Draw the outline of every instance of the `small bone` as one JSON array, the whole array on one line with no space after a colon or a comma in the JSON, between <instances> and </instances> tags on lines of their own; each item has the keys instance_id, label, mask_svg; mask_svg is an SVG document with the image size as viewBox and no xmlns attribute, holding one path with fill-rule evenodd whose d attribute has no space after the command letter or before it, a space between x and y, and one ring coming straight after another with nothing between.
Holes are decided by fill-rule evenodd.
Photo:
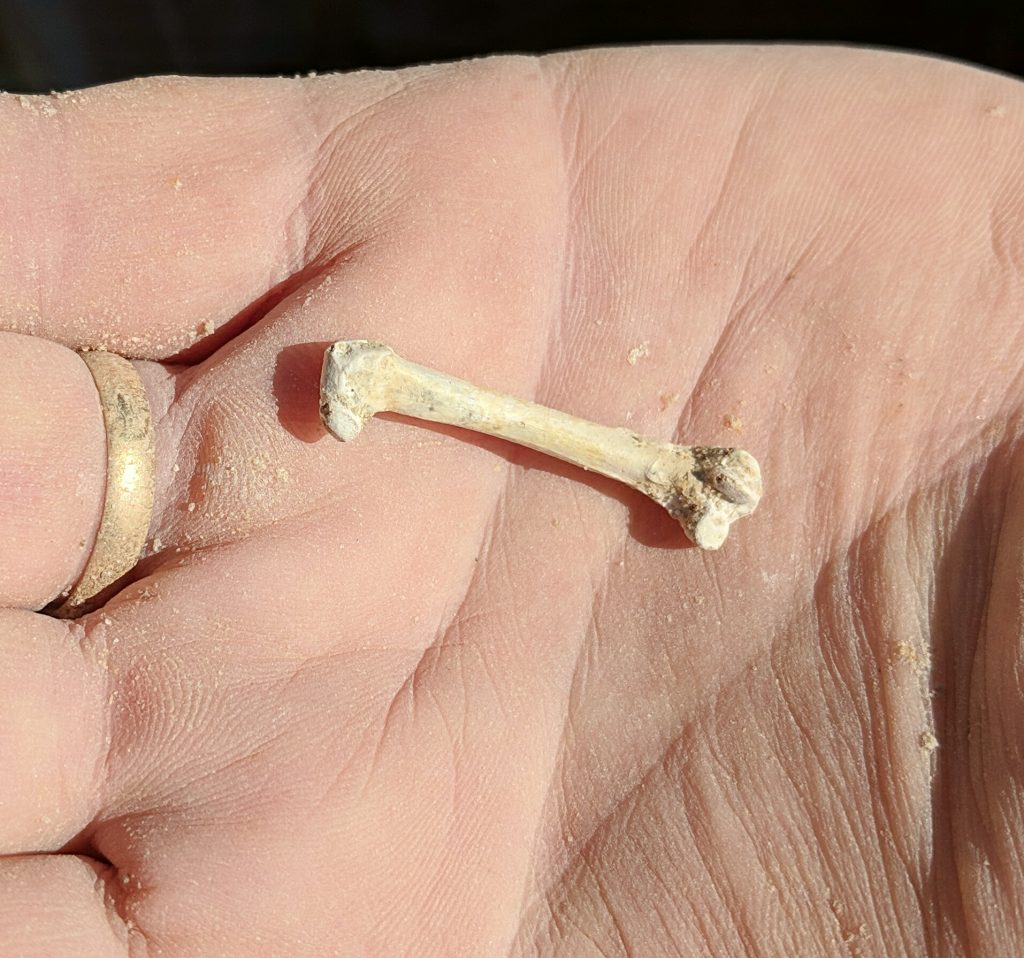
<instances>
[{"instance_id":1,"label":"small bone","mask_svg":"<svg viewBox=\"0 0 1024 958\"><path fill-rule=\"evenodd\" d=\"M320 414L327 429L342 441L352 441L369 418L384 411L457 426L500 437L630 485L663 506L681 525L691 540L702 549L717 549L725 541L731 522L754 511L762 490L759 466L753 457L741 449L677 445L643 437L626 429L599 425L535 403L501 395L403 359L385 344L360 340L338 341L326 350L321 381Z\"/></svg>"}]
</instances>

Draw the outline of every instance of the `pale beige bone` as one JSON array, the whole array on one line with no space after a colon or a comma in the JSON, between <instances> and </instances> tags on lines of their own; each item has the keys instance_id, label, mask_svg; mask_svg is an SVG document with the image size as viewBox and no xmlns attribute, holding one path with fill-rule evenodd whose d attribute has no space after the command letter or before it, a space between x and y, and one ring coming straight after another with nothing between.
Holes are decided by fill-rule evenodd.
<instances>
[{"instance_id":1,"label":"pale beige bone","mask_svg":"<svg viewBox=\"0 0 1024 958\"><path fill-rule=\"evenodd\" d=\"M677 520L694 543L704 549L716 549L725 541L731 523L755 510L762 490L759 466L752 456L741 449L677 445L643 437L626 429L599 425L532 402L502 395L405 360L384 344L360 340L338 341L326 350L321 381L320 414L327 429L344 442L354 439L368 419L379 412L391 412L470 429L517 443L632 486L659 503Z\"/></svg>"}]
</instances>

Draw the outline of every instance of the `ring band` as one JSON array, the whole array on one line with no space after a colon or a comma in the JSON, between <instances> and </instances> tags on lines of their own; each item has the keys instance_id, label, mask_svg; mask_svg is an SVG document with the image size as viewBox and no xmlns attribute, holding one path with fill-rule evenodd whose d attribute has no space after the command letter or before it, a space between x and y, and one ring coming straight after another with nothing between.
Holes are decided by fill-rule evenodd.
<instances>
[{"instance_id":1,"label":"ring band","mask_svg":"<svg viewBox=\"0 0 1024 958\"><path fill-rule=\"evenodd\" d=\"M59 618L72 618L89 611L100 603L92 601L136 564L143 550L152 516L154 496L155 446L149 402L142 382L131 363L119 355L102 351L86 351L79 354L90 370L99 394L107 440L107 473L102 518L91 555L82 574L65 601L52 613Z\"/></svg>"}]
</instances>

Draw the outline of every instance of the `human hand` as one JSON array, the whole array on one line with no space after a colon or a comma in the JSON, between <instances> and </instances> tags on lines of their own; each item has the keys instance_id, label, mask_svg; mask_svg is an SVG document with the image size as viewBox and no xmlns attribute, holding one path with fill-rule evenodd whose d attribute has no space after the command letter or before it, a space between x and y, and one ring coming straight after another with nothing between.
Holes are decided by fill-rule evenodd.
<instances>
[{"instance_id":1,"label":"human hand","mask_svg":"<svg viewBox=\"0 0 1024 958\"><path fill-rule=\"evenodd\" d=\"M725 48L604 51L301 80L147 80L53 98L1 100L0 407L0 618L0 956L190 956L1015 954L1022 944L1024 452L1022 448L1024 95L1018 82L955 65L879 52ZM386 341L410 359L599 421L678 441L745 446L760 460L766 489L761 506L716 554L700 553L654 503L524 450L449 429L383 416L346 446L325 435L316 412L319 365L327 342L358 336ZM72 349L89 345L135 356L156 417L158 481L151 553L107 607L71 623L35 613L76 579L103 508L104 435L92 380Z\"/></svg>"}]
</instances>

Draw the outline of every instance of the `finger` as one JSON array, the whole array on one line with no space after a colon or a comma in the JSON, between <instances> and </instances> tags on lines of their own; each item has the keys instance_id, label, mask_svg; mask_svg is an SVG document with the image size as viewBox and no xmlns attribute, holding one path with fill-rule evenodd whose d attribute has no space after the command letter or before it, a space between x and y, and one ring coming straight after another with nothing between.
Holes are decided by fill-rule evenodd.
<instances>
[{"instance_id":1,"label":"finger","mask_svg":"<svg viewBox=\"0 0 1024 958\"><path fill-rule=\"evenodd\" d=\"M366 200L380 185L381 175L367 175L336 206L334 222L348 224L331 236L311 229L319 214L318 194L310 192L314 168L344 146L349 133L372 116L374 103L404 82L386 74L307 81L149 79L49 97L0 96L0 236L0 328L41 335L74 346L101 346L136 357L166 357L216 329L316 257L330 258L365 218Z\"/></svg>"},{"instance_id":2,"label":"finger","mask_svg":"<svg viewBox=\"0 0 1024 958\"><path fill-rule=\"evenodd\" d=\"M0 332L0 566L0 605L39 608L77 580L89 555L102 513L106 465L106 441L99 399L94 380L81 358L63 346L41 339Z\"/></svg>"},{"instance_id":3,"label":"finger","mask_svg":"<svg viewBox=\"0 0 1024 958\"><path fill-rule=\"evenodd\" d=\"M120 958L139 953L132 948L141 945L139 931L119 917L100 868L85 859L68 855L0 858L0 955L21 958Z\"/></svg>"},{"instance_id":4,"label":"finger","mask_svg":"<svg viewBox=\"0 0 1024 958\"><path fill-rule=\"evenodd\" d=\"M107 674L102 664L81 651L78 626L21 610L0 610L0 785L0 854L61 848L91 820L100 799L99 787L104 773L108 707ZM102 639L102 632L93 636L93 641Z\"/></svg>"},{"instance_id":5,"label":"finger","mask_svg":"<svg viewBox=\"0 0 1024 958\"><path fill-rule=\"evenodd\" d=\"M365 242L351 258L312 270L259 327L227 345L199 369L189 370L176 390L175 419L190 429L182 441L179 483L187 488L188 502L174 501L155 527L160 540L183 548L231 541L258 532L281 517L346 500L350 516L380 500L381 489L364 480L375 454L364 441L342 448L318 423L318 381L326 343L368 329L419 360L529 397L534 392L563 283L550 264L560 262L564 240L564 183L549 94L534 64L518 61L478 65L473 72L449 71L418 92L417 110L404 109L397 96L373 119L377 136L408 149L412 159L403 170L402 188L377 199L395 212L385 243ZM445 445L452 456L434 461L406 445L396 445L387 509L377 518L397 527L399 537L415 537L416 518L424 515L419 470L430 469L441 492L428 503L442 515L444 503L464 494L488 504L502 481L479 448L415 430L404 435L432 446ZM319 186L343 212L349 202L342 187L349 175L364 183L379 160L353 137ZM460 118L444 125L445 152L437 153L435 115ZM463 483L468 459L474 459L486 481ZM341 489L340 473L354 480Z\"/></svg>"}]
</instances>

